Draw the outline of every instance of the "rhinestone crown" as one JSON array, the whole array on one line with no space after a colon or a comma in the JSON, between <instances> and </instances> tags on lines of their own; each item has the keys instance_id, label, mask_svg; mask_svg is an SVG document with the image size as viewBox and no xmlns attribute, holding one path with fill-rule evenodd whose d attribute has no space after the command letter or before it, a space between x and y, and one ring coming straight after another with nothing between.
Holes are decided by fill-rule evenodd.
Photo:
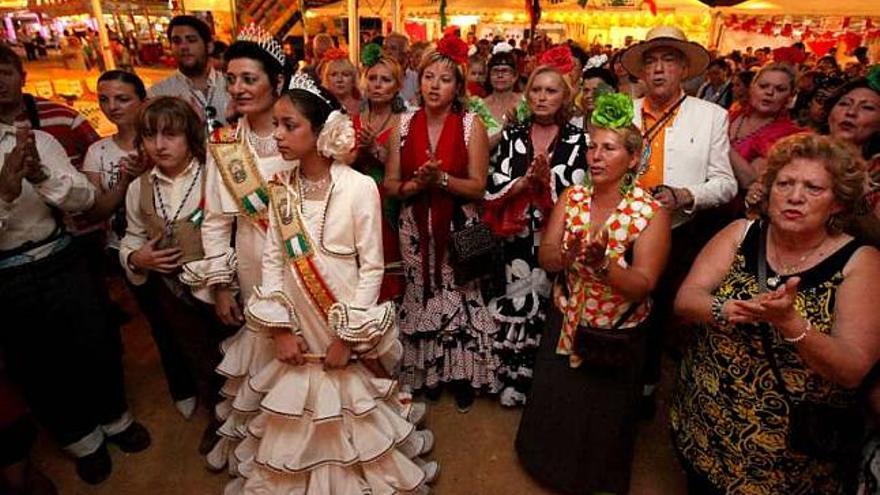
<instances>
[{"instance_id":1,"label":"rhinestone crown","mask_svg":"<svg viewBox=\"0 0 880 495\"><path fill-rule=\"evenodd\" d=\"M288 85L288 90L299 90L308 92L317 97L329 106L333 107L330 100L323 95L315 81L307 74L302 72L298 72L292 76Z\"/></svg>"},{"instance_id":2,"label":"rhinestone crown","mask_svg":"<svg viewBox=\"0 0 880 495\"><path fill-rule=\"evenodd\" d=\"M251 23L240 31L237 37L237 41L248 41L256 44L269 55L279 62L282 67L285 63L285 58L281 45L271 34L261 27Z\"/></svg>"}]
</instances>

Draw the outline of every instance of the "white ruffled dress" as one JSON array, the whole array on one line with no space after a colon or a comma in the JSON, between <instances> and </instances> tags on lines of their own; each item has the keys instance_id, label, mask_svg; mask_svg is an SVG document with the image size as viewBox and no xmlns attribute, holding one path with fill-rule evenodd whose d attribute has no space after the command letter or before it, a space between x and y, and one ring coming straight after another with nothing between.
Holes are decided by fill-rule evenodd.
<instances>
[{"instance_id":1,"label":"white ruffled dress","mask_svg":"<svg viewBox=\"0 0 880 495\"><path fill-rule=\"evenodd\" d=\"M275 328L299 332L307 343L310 358L300 367L272 359L249 380L249 387L262 398L259 412L247 426L247 437L233 450L237 477L226 486L225 494L280 495L371 495L429 492L427 475L418 456L421 447L415 425L408 421L413 407L407 395L399 393L397 381L376 375L363 363L371 359L387 370L395 367L403 351L397 337L396 311L392 304L376 306L383 270L379 197L374 181L343 165L333 165L330 200L302 202L300 215L317 247L312 262L337 301L327 318L313 303L299 275L289 265L278 231L271 223L263 263L262 286L254 291L246 310L251 325L268 334ZM325 371L321 357L336 336L350 343L355 358L343 369ZM332 247L340 246L337 237L350 236L357 256L336 256L323 249L325 235ZM324 218L334 218L334 223L324 231Z\"/></svg>"}]
</instances>

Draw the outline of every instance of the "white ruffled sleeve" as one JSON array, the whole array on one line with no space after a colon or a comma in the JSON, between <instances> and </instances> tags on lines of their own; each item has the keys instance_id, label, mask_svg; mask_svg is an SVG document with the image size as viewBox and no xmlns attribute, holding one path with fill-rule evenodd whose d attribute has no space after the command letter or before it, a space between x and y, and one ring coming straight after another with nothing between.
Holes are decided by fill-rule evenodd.
<instances>
[{"instance_id":1,"label":"white ruffled sleeve","mask_svg":"<svg viewBox=\"0 0 880 495\"><path fill-rule=\"evenodd\" d=\"M287 328L296 333L300 332L300 327L294 311L292 303L284 293L283 280L286 267L280 236L275 224L276 220L274 213L270 208L269 219L269 226L262 256L262 282L260 286L254 288L254 292L247 303L245 312L248 319L258 326L269 328Z\"/></svg>"},{"instance_id":2,"label":"white ruffled sleeve","mask_svg":"<svg viewBox=\"0 0 880 495\"><path fill-rule=\"evenodd\" d=\"M402 349L398 337L398 323L395 305L391 302L386 302L381 304L366 308L341 303L337 303L332 306L328 314L328 323L330 327L339 338L348 344L353 352L370 357L378 357L384 359L390 355L399 358Z\"/></svg>"},{"instance_id":3,"label":"white ruffled sleeve","mask_svg":"<svg viewBox=\"0 0 880 495\"><path fill-rule=\"evenodd\" d=\"M206 302L213 303L213 286L224 285L236 289L237 259L232 239L236 215L239 211L235 206L235 200L229 192L224 183L211 153L207 154L206 167L205 204L204 219L200 228L205 258L185 264L179 277L180 281L190 287L195 297Z\"/></svg>"}]
</instances>

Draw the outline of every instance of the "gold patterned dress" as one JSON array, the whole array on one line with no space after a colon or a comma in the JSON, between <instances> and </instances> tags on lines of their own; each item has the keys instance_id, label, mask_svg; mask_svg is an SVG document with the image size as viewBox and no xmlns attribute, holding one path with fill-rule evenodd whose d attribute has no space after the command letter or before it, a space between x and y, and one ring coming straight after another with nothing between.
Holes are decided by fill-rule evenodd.
<instances>
[{"instance_id":1,"label":"gold patterned dress","mask_svg":"<svg viewBox=\"0 0 880 495\"><path fill-rule=\"evenodd\" d=\"M849 472L853 467L812 458L787 447L790 402L781 395L761 342L761 330L753 325L721 325L710 324L701 329L681 364L670 416L675 443L688 467L712 483L721 493L773 495L821 494L830 495L846 493ZM843 280L842 270L861 243L851 241L816 266L796 275L801 278L796 303L796 310L811 322L816 331L829 333L832 327L836 292ZM774 330L772 347L789 392L794 399L843 405L855 400L853 391L844 389L823 378L805 364L793 344L787 343ZM757 265L760 226L756 221L749 229L730 269L715 294L726 298L747 299L758 294ZM768 277L777 276L768 266Z\"/></svg>"}]
</instances>

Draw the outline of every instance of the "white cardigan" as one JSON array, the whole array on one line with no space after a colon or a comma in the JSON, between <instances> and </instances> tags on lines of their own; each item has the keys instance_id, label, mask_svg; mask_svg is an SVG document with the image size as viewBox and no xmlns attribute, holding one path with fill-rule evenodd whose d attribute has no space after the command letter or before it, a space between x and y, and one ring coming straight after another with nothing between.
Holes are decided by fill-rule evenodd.
<instances>
[{"instance_id":1,"label":"white cardigan","mask_svg":"<svg viewBox=\"0 0 880 495\"><path fill-rule=\"evenodd\" d=\"M678 111L670 127L665 130L663 183L672 187L683 187L693 194L694 203L691 208L675 216L672 224L676 227L688 221L695 211L726 204L737 194L737 184L729 159L728 115L726 110L713 103L687 96ZM635 101L635 113L634 124L641 129L644 97Z\"/></svg>"}]
</instances>

